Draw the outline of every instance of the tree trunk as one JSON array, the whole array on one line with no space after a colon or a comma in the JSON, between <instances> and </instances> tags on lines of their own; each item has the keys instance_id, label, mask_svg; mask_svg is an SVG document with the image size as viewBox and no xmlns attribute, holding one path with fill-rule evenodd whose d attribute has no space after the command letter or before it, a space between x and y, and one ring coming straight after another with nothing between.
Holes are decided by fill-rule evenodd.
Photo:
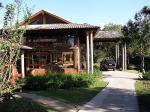
<instances>
[{"instance_id":1,"label":"tree trunk","mask_svg":"<svg viewBox=\"0 0 150 112\"><path fill-rule=\"evenodd\" d=\"M144 69L145 65L144 60L144 55L141 55L141 68L142 66L141 70L142 68L142 73L145 74L145 67Z\"/></svg>"},{"instance_id":2,"label":"tree trunk","mask_svg":"<svg viewBox=\"0 0 150 112\"><path fill-rule=\"evenodd\" d=\"M144 70L145 65L144 60L145 57L144 52L144 47L143 49L144 44L141 38L141 70L142 74L145 74L145 68ZM140 35L140 37L141 37L141 36Z\"/></svg>"}]
</instances>

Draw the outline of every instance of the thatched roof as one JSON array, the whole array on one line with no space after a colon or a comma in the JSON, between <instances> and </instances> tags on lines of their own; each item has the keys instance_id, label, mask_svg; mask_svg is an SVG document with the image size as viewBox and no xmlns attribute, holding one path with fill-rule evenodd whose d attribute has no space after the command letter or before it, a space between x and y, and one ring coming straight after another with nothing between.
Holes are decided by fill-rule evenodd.
<instances>
[{"instance_id":1,"label":"thatched roof","mask_svg":"<svg viewBox=\"0 0 150 112\"><path fill-rule=\"evenodd\" d=\"M95 36L94 40L100 42L106 42L104 41L108 42L111 41L109 42L113 41L117 41L120 40L123 35L122 35L116 31L98 31L96 35Z\"/></svg>"},{"instance_id":2,"label":"thatched roof","mask_svg":"<svg viewBox=\"0 0 150 112\"><path fill-rule=\"evenodd\" d=\"M98 29L99 27L98 26L94 26L89 24L82 24L71 23L67 24L40 24L34 25L20 26L19 29L24 29L25 28L27 30L51 30L66 29Z\"/></svg>"}]
</instances>

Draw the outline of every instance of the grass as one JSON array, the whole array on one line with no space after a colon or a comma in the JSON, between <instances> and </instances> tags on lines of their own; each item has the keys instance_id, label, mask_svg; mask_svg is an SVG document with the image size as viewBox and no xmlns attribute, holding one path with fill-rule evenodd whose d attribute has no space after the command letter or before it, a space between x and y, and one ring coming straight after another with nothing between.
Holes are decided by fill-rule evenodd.
<instances>
[{"instance_id":1,"label":"grass","mask_svg":"<svg viewBox=\"0 0 150 112\"><path fill-rule=\"evenodd\" d=\"M58 112L58 111L48 108L42 105L36 103L28 99L22 98L16 98L12 100L3 101L5 102L0 102L0 111L3 112Z\"/></svg>"},{"instance_id":2,"label":"grass","mask_svg":"<svg viewBox=\"0 0 150 112\"><path fill-rule=\"evenodd\" d=\"M88 88L82 88L66 89L51 89L43 91L38 91L33 93L35 93L39 95L40 95L56 99L57 100L62 101L66 103L72 104L72 105L76 106L84 104L90 100L99 92L104 88L105 88L107 84L108 83L101 80L100 80L92 86Z\"/></svg>"},{"instance_id":3,"label":"grass","mask_svg":"<svg viewBox=\"0 0 150 112\"><path fill-rule=\"evenodd\" d=\"M150 102L150 80L147 81L143 80L138 80L137 82L136 80L135 89L136 87L136 92L138 100L140 111L141 112L150 112L150 104L149 106Z\"/></svg>"}]
</instances>

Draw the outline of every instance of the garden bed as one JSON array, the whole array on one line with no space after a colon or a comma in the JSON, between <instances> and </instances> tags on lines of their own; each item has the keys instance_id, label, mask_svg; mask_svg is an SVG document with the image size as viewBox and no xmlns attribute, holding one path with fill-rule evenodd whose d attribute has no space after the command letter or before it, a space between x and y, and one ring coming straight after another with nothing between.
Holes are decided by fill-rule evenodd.
<instances>
[{"instance_id":1,"label":"garden bed","mask_svg":"<svg viewBox=\"0 0 150 112\"><path fill-rule=\"evenodd\" d=\"M46 74L43 76L35 76L29 77L23 80L22 81L21 79L19 84L22 86L23 90L23 91L27 91L43 96L49 97L63 102L71 104L74 106L78 106L84 104L89 101L98 93L104 88L106 87L107 83L101 79L102 74L101 73L99 70L97 70L93 73L95 74L88 74L85 72L76 73L72 74L54 73L50 73Z\"/></svg>"}]
</instances>

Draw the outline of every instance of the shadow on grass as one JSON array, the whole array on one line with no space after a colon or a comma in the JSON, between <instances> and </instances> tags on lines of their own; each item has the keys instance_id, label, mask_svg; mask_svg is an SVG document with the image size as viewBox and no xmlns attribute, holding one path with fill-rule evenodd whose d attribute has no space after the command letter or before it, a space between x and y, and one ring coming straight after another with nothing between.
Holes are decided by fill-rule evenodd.
<instances>
[{"instance_id":1,"label":"shadow on grass","mask_svg":"<svg viewBox=\"0 0 150 112\"><path fill-rule=\"evenodd\" d=\"M52 98L63 102L68 103L76 107L77 106L82 105L88 102L89 101L104 88L106 87L108 83L101 80L99 80L99 81L95 83L95 84L88 88L80 88L64 89L51 89L39 91L33 91L35 92L31 91L30 93L34 93L39 95Z\"/></svg>"},{"instance_id":2,"label":"shadow on grass","mask_svg":"<svg viewBox=\"0 0 150 112\"><path fill-rule=\"evenodd\" d=\"M76 89L78 88L74 89L50 89L45 91L41 91L33 92L36 94L52 98L63 102L68 103L74 106L77 106L82 105L89 101L95 96L97 96L95 95L101 91L99 90L101 90L105 87L97 87L93 88L80 88Z\"/></svg>"},{"instance_id":3,"label":"shadow on grass","mask_svg":"<svg viewBox=\"0 0 150 112\"><path fill-rule=\"evenodd\" d=\"M57 112L52 110L53 109L48 109L47 107L40 105L30 100L22 98L16 98L14 99L1 102L0 103L0 112Z\"/></svg>"},{"instance_id":4,"label":"shadow on grass","mask_svg":"<svg viewBox=\"0 0 150 112\"><path fill-rule=\"evenodd\" d=\"M140 112L150 112L150 94L145 94L137 96L138 97L138 101L140 110Z\"/></svg>"}]
</instances>

